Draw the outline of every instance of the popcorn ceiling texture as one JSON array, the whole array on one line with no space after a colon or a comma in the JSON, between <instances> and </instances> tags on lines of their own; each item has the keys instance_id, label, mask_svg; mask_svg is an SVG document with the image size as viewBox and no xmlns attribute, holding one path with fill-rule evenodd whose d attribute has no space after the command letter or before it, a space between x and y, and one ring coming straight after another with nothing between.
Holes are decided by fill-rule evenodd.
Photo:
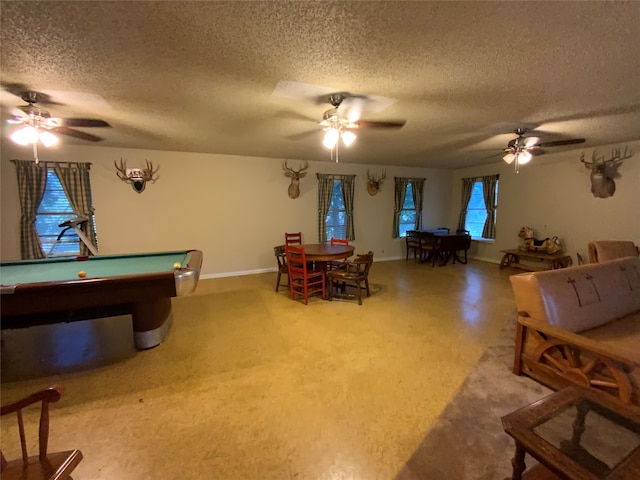
<instances>
[{"instance_id":1,"label":"popcorn ceiling texture","mask_svg":"<svg viewBox=\"0 0 640 480\"><path fill-rule=\"evenodd\" d=\"M283 99L271 95L279 80L292 80L361 94L380 95L397 99L394 105L365 119L405 119L408 123L400 130L359 131L359 140L351 149L350 161L452 168L486 162L488 156L506 146L514 127L525 124L539 127L545 139L584 137L588 142L579 148L639 139L640 111L638 37L640 6L637 2L284 2L53 2L3 2L1 24L3 83L19 83L41 91L67 91L97 94L109 105L99 107L78 102L50 106L53 116L90 116L106 119L114 128L97 133L106 139L99 145L318 160L329 157L320 144L319 122L328 106L309 99ZM22 102L12 95L2 95L3 115Z\"/></svg>"}]
</instances>

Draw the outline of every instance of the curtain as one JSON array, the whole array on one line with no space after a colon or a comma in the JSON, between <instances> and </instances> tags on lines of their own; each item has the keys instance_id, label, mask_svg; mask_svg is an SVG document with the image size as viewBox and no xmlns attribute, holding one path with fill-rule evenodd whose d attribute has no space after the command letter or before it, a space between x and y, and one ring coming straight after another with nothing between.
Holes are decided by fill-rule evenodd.
<instances>
[{"instance_id":1,"label":"curtain","mask_svg":"<svg viewBox=\"0 0 640 480\"><path fill-rule=\"evenodd\" d=\"M411 183L412 189L412 197L416 212L416 217L414 229L418 230L422 227L423 195L424 178L416 178L394 177L395 183L395 193L394 212L392 237L397 239L400 235L399 231L400 221L400 216L403 209L407 186Z\"/></svg>"},{"instance_id":2,"label":"curtain","mask_svg":"<svg viewBox=\"0 0 640 480\"><path fill-rule=\"evenodd\" d=\"M318 222L319 242L322 243L326 241L326 218L330 205L332 196L334 175L332 175L317 173L318 189Z\"/></svg>"},{"instance_id":3,"label":"curtain","mask_svg":"<svg viewBox=\"0 0 640 480\"><path fill-rule=\"evenodd\" d=\"M466 219L467 211L470 199L472 194L473 186L475 182L475 178L462 178L462 193L461 208L459 216L458 230L464 230L465 228Z\"/></svg>"},{"instance_id":4,"label":"curtain","mask_svg":"<svg viewBox=\"0 0 640 480\"><path fill-rule=\"evenodd\" d=\"M394 177L395 183L395 196L394 209L393 228L392 237L397 238L400 236L399 231L400 219L400 215L403 208L407 185L409 184L410 179L406 178L398 177Z\"/></svg>"},{"instance_id":5,"label":"curtain","mask_svg":"<svg viewBox=\"0 0 640 480\"><path fill-rule=\"evenodd\" d=\"M60 181L62 187L76 215L89 219L82 225L81 230L97 250L97 241L95 232L94 213L92 202L89 173L90 167L90 163L55 163L53 169ZM80 255L89 255L90 251L84 242L80 241L79 248Z\"/></svg>"},{"instance_id":6,"label":"curtain","mask_svg":"<svg viewBox=\"0 0 640 480\"><path fill-rule=\"evenodd\" d=\"M19 160L11 160L16 166L19 196L21 212L20 227L20 247L22 259L36 259L45 257L42 247L35 225L37 210L44 194L46 185L47 169L45 164L41 163L37 164L33 161Z\"/></svg>"},{"instance_id":7,"label":"curtain","mask_svg":"<svg viewBox=\"0 0 640 480\"><path fill-rule=\"evenodd\" d=\"M319 240L322 244L327 241L326 236L326 217L330 207L332 197L334 181L338 179L341 183L342 194L345 208L346 220L345 230L347 238L351 241L355 240L355 233L353 212L354 206L355 175L334 175L317 173L318 185L318 224Z\"/></svg>"},{"instance_id":8,"label":"curtain","mask_svg":"<svg viewBox=\"0 0 640 480\"><path fill-rule=\"evenodd\" d=\"M497 207L496 202L496 191L499 175L482 176L483 194L487 215L482 234L483 238L495 239L496 230L495 226L496 218L496 211Z\"/></svg>"},{"instance_id":9,"label":"curtain","mask_svg":"<svg viewBox=\"0 0 640 480\"><path fill-rule=\"evenodd\" d=\"M354 184L355 175L342 175L340 176L343 199L347 218L346 221L346 233L349 241L354 241L355 239L354 219L353 215L354 203L354 191L355 187Z\"/></svg>"},{"instance_id":10,"label":"curtain","mask_svg":"<svg viewBox=\"0 0 640 480\"><path fill-rule=\"evenodd\" d=\"M416 212L416 218L415 229L419 231L422 227L423 193L423 189L425 178L415 178L411 179L412 189L412 195Z\"/></svg>"}]
</instances>

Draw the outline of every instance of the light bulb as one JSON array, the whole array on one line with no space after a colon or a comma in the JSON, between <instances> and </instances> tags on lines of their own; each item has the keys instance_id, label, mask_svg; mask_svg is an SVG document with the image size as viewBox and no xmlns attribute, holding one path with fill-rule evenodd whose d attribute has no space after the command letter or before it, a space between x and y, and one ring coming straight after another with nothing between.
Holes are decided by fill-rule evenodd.
<instances>
[{"instance_id":1,"label":"light bulb","mask_svg":"<svg viewBox=\"0 0 640 480\"><path fill-rule=\"evenodd\" d=\"M16 143L22 145L35 144L38 140L38 133L36 129L30 126L25 126L17 130L11 134L10 138Z\"/></svg>"},{"instance_id":2,"label":"light bulb","mask_svg":"<svg viewBox=\"0 0 640 480\"><path fill-rule=\"evenodd\" d=\"M336 145L339 139L339 133L337 129L333 128L328 128L324 137L323 144L326 148L333 149Z\"/></svg>"},{"instance_id":3,"label":"light bulb","mask_svg":"<svg viewBox=\"0 0 640 480\"><path fill-rule=\"evenodd\" d=\"M48 131L42 131L39 136L40 141L41 141L44 146L49 147L57 143L58 141L58 137L52 133Z\"/></svg>"},{"instance_id":4,"label":"light bulb","mask_svg":"<svg viewBox=\"0 0 640 480\"><path fill-rule=\"evenodd\" d=\"M511 164L514 160L515 159L515 155L512 153L507 153L503 158L503 159L507 164Z\"/></svg>"},{"instance_id":5,"label":"light bulb","mask_svg":"<svg viewBox=\"0 0 640 480\"><path fill-rule=\"evenodd\" d=\"M528 163L532 158L532 156L530 152L526 151L523 151L518 154L518 162L520 165Z\"/></svg>"},{"instance_id":6,"label":"light bulb","mask_svg":"<svg viewBox=\"0 0 640 480\"><path fill-rule=\"evenodd\" d=\"M348 147L353 144L357 137L356 136L353 132L347 130L347 131L342 132L341 137L344 144Z\"/></svg>"}]
</instances>

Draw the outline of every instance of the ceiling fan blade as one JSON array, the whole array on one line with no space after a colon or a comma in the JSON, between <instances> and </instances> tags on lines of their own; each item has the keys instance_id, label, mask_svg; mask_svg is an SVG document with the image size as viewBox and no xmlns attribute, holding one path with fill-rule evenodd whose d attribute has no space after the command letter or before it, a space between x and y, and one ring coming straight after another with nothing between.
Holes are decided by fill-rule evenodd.
<instances>
[{"instance_id":1,"label":"ceiling fan blade","mask_svg":"<svg viewBox=\"0 0 640 480\"><path fill-rule=\"evenodd\" d=\"M71 118L64 118L60 120L60 125L66 127L110 127L110 124L103 120L95 119Z\"/></svg>"},{"instance_id":2,"label":"ceiling fan blade","mask_svg":"<svg viewBox=\"0 0 640 480\"><path fill-rule=\"evenodd\" d=\"M59 126L50 130L53 132L73 137L80 139L89 141L96 142L103 140L103 138L87 133L77 130L72 129L64 126Z\"/></svg>"},{"instance_id":3,"label":"ceiling fan blade","mask_svg":"<svg viewBox=\"0 0 640 480\"><path fill-rule=\"evenodd\" d=\"M585 138L576 138L574 139L569 139L553 141L539 143L537 146L542 147L551 147L567 145L580 144L585 142Z\"/></svg>"},{"instance_id":4,"label":"ceiling fan blade","mask_svg":"<svg viewBox=\"0 0 640 480\"><path fill-rule=\"evenodd\" d=\"M403 127L406 123L406 121L367 121L359 120L361 121L354 122L355 128L399 128Z\"/></svg>"}]
</instances>

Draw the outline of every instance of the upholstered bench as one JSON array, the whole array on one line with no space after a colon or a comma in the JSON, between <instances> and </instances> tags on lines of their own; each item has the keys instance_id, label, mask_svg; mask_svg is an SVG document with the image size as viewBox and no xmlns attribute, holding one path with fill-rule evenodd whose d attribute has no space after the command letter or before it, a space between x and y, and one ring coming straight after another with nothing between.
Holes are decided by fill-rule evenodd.
<instances>
[{"instance_id":1,"label":"upholstered bench","mask_svg":"<svg viewBox=\"0 0 640 480\"><path fill-rule=\"evenodd\" d=\"M518 311L514 366L514 373L527 375L556 390L571 383L607 392L627 403L640 404L640 258L635 256L555 270L517 274L510 277Z\"/></svg>"}]
</instances>

